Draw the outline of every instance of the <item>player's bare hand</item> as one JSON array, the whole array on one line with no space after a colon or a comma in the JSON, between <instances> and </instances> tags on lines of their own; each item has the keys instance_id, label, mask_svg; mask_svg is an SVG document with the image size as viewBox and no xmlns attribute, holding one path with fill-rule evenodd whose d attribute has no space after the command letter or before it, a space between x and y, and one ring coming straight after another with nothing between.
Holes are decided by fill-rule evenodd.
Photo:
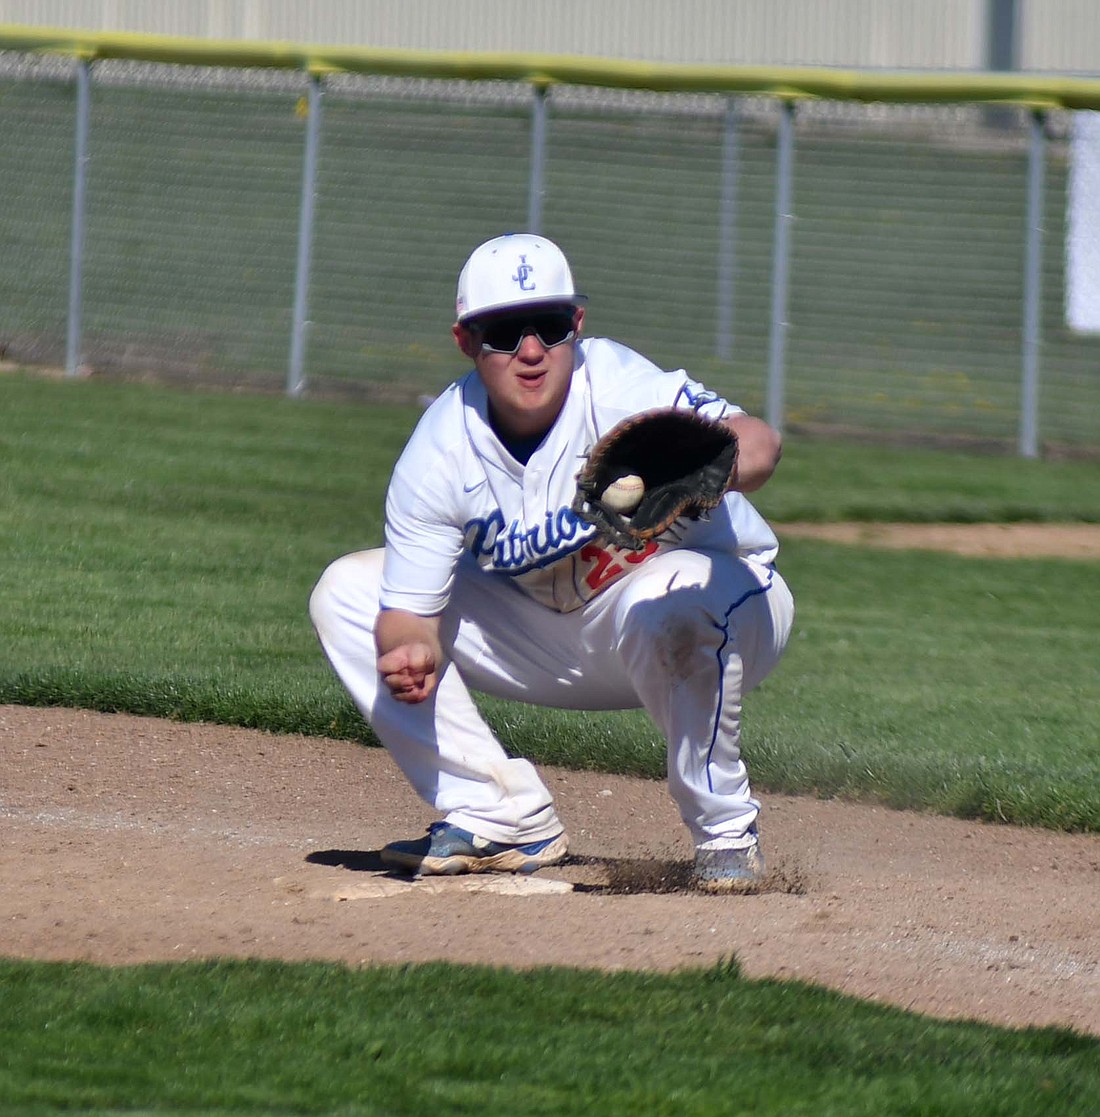
<instances>
[{"instance_id":1,"label":"player's bare hand","mask_svg":"<svg viewBox=\"0 0 1100 1117\"><path fill-rule=\"evenodd\" d=\"M398 646L378 658L377 666L382 679L396 700L412 704L424 701L433 691L437 681L435 656L430 646L422 642Z\"/></svg>"}]
</instances>

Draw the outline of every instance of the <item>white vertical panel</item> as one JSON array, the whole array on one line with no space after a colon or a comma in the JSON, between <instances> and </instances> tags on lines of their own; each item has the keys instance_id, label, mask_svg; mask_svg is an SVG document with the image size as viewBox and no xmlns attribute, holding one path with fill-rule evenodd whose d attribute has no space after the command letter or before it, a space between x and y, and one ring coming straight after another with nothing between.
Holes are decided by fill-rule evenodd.
<instances>
[{"instance_id":1,"label":"white vertical panel","mask_svg":"<svg viewBox=\"0 0 1100 1117\"><path fill-rule=\"evenodd\" d=\"M1081 333L1100 333L1100 112L1076 112L1073 119L1066 236L1066 319L1070 328Z\"/></svg>"}]
</instances>

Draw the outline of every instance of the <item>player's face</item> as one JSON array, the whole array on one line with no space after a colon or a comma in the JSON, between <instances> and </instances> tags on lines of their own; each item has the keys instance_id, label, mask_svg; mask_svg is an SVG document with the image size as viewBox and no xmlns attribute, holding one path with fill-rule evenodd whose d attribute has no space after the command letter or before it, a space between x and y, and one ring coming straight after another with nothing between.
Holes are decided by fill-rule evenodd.
<instances>
[{"instance_id":1,"label":"player's face","mask_svg":"<svg viewBox=\"0 0 1100 1117\"><path fill-rule=\"evenodd\" d=\"M526 438L542 434L554 423L565 401L572 379L575 340L580 335L584 317L584 308L567 308L554 311L530 311L523 314L501 314L473 326L455 325L454 335L459 348L473 361L488 394L494 422L502 435L515 438Z\"/></svg>"}]
</instances>

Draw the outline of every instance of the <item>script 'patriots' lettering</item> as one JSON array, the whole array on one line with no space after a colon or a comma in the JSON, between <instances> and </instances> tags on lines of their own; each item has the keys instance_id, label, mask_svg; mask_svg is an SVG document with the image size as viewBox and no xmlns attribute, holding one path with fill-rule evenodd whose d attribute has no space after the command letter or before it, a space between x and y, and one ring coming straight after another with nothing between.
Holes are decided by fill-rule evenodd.
<instances>
[{"instance_id":1,"label":"script 'patriots' lettering","mask_svg":"<svg viewBox=\"0 0 1100 1117\"><path fill-rule=\"evenodd\" d=\"M507 525L499 508L483 519L475 518L466 523L465 534L468 549L476 556L491 556L494 568L501 570L513 570L539 565L546 556L553 555L575 539L592 533L591 526L577 517L569 506L547 511L543 521L525 529L517 518Z\"/></svg>"}]
</instances>

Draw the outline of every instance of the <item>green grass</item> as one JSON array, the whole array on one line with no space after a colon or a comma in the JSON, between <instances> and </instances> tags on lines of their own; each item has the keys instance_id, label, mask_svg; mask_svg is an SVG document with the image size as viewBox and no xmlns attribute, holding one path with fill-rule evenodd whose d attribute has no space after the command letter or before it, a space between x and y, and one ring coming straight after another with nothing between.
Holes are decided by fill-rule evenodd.
<instances>
[{"instance_id":1,"label":"green grass","mask_svg":"<svg viewBox=\"0 0 1100 1117\"><path fill-rule=\"evenodd\" d=\"M888 446L852 445L843 441L788 436L777 480L752 497L760 511L773 521L892 521L916 523L1045 522L1100 523L1100 463L1042 461L950 451L906 451Z\"/></svg>"},{"instance_id":2,"label":"green grass","mask_svg":"<svg viewBox=\"0 0 1100 1117\"><path fill-rule=\"evenodd\" d=\"M890 804L1003 821L1026 821L1066 829L1099 829L1100 817L1090 788L1100 774L1095 751L1100 738L1100 694L1096 685L1100 648L1095 619L1085 603L1094 599L1098 564L1018 561L979 561L914 552L887 556L849 548L789 543L784 552L783 570L798 589L801 604L796 632L783 666L752 701L748 751L757 780L779 789L878 799Z\"/></svg>"},{"instance_id":3,"label":"green grass","mask_svg":"<svg viewBox=\"0 0 1100 1117\"><path fill-rule=\"evenodd\" d=\"M1010 1031L964 1022L938 1022L795 983L745 981L734 963L675 975L603 974L550 968L525 973L438 965L352 971L332 965L286 965L259 962L150 966L111 971L85 965L0 963L4 999L0 1027L5 1056L0 1074L0 1107L14 1117L78 1110L83 1113L268 1114L421 1114L512 1113L692 1117L719 1113L818 1117L899 1114L974 1117L1047 1114L1069 1117L1091 1113L1100 1087L1100 1042L1059 1029Z\"/></svg>"},{"instance_id":4,"label":"green grass","mask_svg":"<svg viewBox=\"0 0 1100 1117\"><path fill-rule=\"evenodd\" d=\"M373 740L320 654L306 615L307 594L326 563L341 553L380 542L383 486L418 412L226 394L185 393L109 382L45 380L11 374L0 379L0 455L0 702L67 705ZM778 671L746 701L746 754L758 789L852 796L963 815L1071 829L1100 830L1100 696L1095 685L1100 639L1094 618L1095 562L975 560L920 552L872 551L801 541L785 544L780 566L797 594L796 634ZM862 447L791 438L780 473L757 502L775 520L798 518L1061 520L1100 520L1097 466ZM541 762L662 777L663 747L646 716L638 711L591 716L483 700L483 709L507 746Z\"/></svg>"},{"instance_id":5,"label":"green grass","mask_svg":"<svg viewBox=\"0 0 1100 1117\"><path fill-rule=\"evenodd\" d=\"M297 406L287 401L137 390L113 386L7 379L0 383L6 417L0 508L6 561L0 571L6 641L0 659L8 697L59 702L73 696L94 706L230 720L258 725L296 708L291 728L310 723L308 709L325 695L330 718L339 689L329 684L304 612L309 591L327 561L346 550L380 539L380 488L416 413L388 411L384 420L353 408Z\"/></svg>"}]
</instances>

